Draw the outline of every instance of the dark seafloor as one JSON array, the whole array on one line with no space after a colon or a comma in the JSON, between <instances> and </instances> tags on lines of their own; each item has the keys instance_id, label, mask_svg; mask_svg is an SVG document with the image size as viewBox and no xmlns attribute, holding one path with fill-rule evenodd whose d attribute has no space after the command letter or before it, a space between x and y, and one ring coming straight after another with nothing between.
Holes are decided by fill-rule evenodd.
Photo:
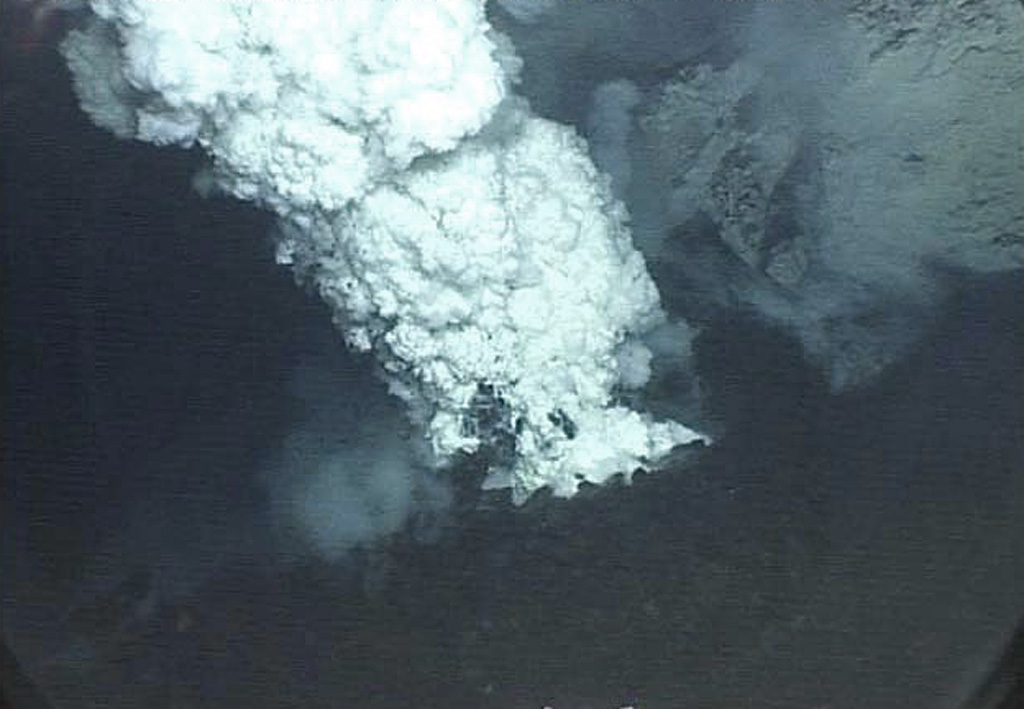
<instances>
[{"instance_id":1,"label":"dark seafloor","mask_svg":"<svg viewBox=\"0 0 1024 709\"><path fill-rule=\"evenodd\" d=\"M749 318L724 319L701 340L697 359L707 392L708 414L729 432L685 469L638 477L632 487L585 492L571 502L537 499L523 509L463 491L452 510L345 563L331 564L284 549L267 530L267 498L254 472L278 446L298 412L288 378L310 356L334 362L337 397L354 401L379 391L366 362L346 355L324 309L273 262L268 219L233 201L197 198L189 183L200 157L116 140L90 124L78 109L58 56L5 48L0 66L0 216L3 296L2 479L0 582L4 640L54 707L535 707L862 708L954 706L982 676L1024 607L1024 285L1019 277L979 280L949 274L955 294L928 338L870 389L834 398L791 340Z\"/></svg>"}]
</instances>

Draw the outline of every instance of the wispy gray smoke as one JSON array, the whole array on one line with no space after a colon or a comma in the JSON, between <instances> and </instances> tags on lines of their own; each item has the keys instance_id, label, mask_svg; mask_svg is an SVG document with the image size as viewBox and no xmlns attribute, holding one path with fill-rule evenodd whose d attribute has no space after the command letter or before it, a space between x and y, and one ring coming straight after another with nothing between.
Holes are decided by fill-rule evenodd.
<instances>
[{"instance_id":1,"label":"wispy gray smoke","mask_svg":"<svg viewBox=\"0 0 1024 709\"><path fill-rule=\"evenodd\" d=\"M292 538L311 541L317 552L329 559L336 559L356 545L371 542L402 529L412 515L440 509L446 505L449 491L416 455L409 441L414 434L396 399L387 396L385 385L341 357L333 348L325 347L317 356L308 358L294 375L292 387L300 412L280 450L266 465L261 475L274 507L275 530L286 543Z\"/></svg>"},{"instance_id":2,"label":"wispy gray smoke","mask_svg":"<svg viewBox=\"0 0 1024 709\"><path fill-rule=\"evenodd\" d=\"M615 194L622 200L627 196L632 176L630 145L634 125L633 112L641 98L638 88L630 81L623 79L600 85L594 92L591 109L587 119L587 134L591 154L598 168L610 176Z\"/></svg>"}]
</instances>

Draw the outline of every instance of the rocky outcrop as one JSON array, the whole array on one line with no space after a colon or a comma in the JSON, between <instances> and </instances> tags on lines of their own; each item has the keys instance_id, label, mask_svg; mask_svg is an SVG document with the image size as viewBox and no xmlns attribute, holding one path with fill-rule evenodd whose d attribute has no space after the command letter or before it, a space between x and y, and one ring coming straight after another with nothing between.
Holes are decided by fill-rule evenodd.
<instances>
[{"instance_id":1,"label":"rocky outcrop","mask_svg":"<svg viewBox=\"0 0 1024 709\"><path fill-rule=\"evenodd\" d=\"M673 239L697 238L694 221L712 225L719 240L750 272L750 285L741 287L743 299L768 315L793 325L809 351L826 369L836 390L859 384L886 366L911 342L921 314L939 301L935 270L993 272L1024 266L1024 16L1020 4L1001 0L913 3L886 0L851 4L831 17L833 39L774 63L758 63L756 52L746 53L729 66L688 67L664 87L638 119L640 146L654 173L663 177L668 193L664 214Z\"/></svg>"}]
</instances>

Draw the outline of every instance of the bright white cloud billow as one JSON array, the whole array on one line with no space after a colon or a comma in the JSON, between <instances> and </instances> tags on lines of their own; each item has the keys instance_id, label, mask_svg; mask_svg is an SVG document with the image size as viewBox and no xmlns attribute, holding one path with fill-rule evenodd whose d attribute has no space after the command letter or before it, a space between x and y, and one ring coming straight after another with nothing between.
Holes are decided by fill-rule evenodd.
<instances>
[{"instance_id":1,"label":"bright white cloud billow","mask_svg":"<svg viewBox=\"0 0 1024 709\"><path fill-rule=\"evenodd\" d=\"M481 2L365 1L353 2L93 0L94 22L67 37L64 48L82 106L96 122L122 136L160 144L199 145L212 157L212 180L224 191L271 208L282 218L279 258L315 285L332 308L351 346L377 354L394 393L405 400L440 464L460 453L482 452L492 464L488 485L512 487L518 500L544 485L570 496L583 480L595 482L653 464L675 447L701 437L676 422L661 422L613 403L616 386L643 384L635 363L644 359L637 337L663 320L657 291L629 237L625 210L587 155L586 144L572 129L531 115L527 105L508 92L520 64L507 40L488 27Z\"/></svg>"}]
</instances>

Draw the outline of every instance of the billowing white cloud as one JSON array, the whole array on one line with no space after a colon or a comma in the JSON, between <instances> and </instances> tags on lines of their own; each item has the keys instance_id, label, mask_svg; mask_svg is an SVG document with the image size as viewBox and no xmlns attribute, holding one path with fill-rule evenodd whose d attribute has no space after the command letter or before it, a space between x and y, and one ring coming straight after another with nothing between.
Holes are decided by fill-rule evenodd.
<instances>
[{"instance_id":1,"label":"billowing white cloud","mask_svg":"<svg viewBox=\"0 0 1024 709\"><path fill-rule=\"evenodd\" d=\"M291 264L322 293L352 346L377 353L394 393L407 401L439 464L461 453L482 452L492 464L488 485L512 487L518 500L544 485L570 496L582 480L601 482L613 474L650 466L676 446L701 437L676 422L660 422L614 403L616 387L642 385L645 357L637 337L663 320L658 293L630 239L625 212L574 130L531 115L527 106L508 92L519 65L508 41L488 27L481 2L412 0L295 3L282 0L180 0L93 0L94 23L70 35L63 46L83 108L100 124L120 135L160 144L199 145L213 158L212 180L221 190L271 208L282 218L279 260Z\"/></svg>"},{"instance_id":2,"label":"billowing white cloud","mask_svg":"<svg viewBox=\"0 0 1024 709\"><path fill-rule=\"evenodd\" d=\"M408 166L419 155L453 149L465 135L478 131L489 119L508 89L479 3L283 2L224 2L140 0L95 0L91 5L97 17L87 30L72 33L64 45L83 107L100 124L120 135L160 144L201 145L213 158L222 186L240 198L257 200L284 214L299 210L336 210L357 199L374 183Z\"/></svg>"}]
</instances>

